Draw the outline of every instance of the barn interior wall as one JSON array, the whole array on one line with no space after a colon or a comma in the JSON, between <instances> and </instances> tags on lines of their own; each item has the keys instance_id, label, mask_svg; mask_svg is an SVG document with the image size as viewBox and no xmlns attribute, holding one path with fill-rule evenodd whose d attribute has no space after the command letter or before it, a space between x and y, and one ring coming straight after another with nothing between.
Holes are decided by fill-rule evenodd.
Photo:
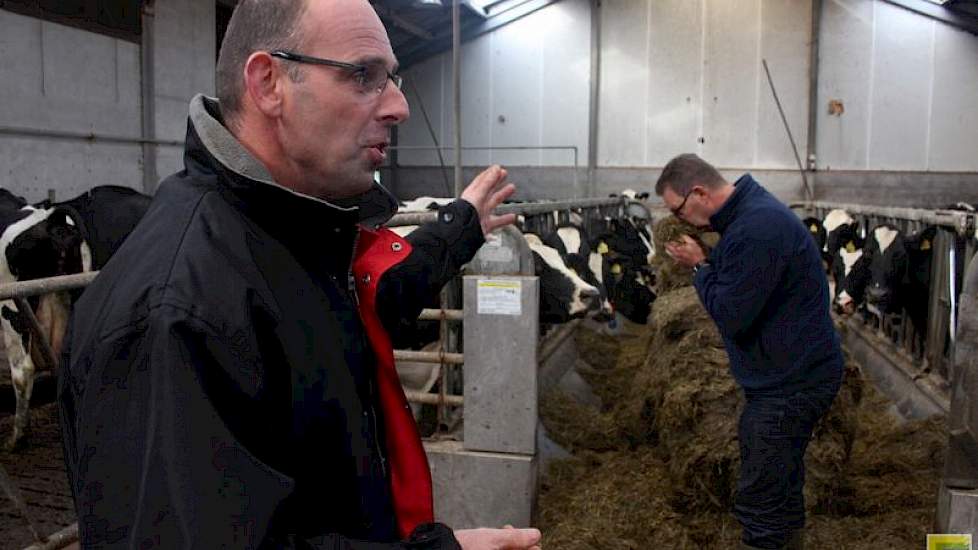
<instances>
[{"instance_id":1,"label":"barn interior wall","mask_svg":"<svg viewBox=\"0 0 978 550\"><path fill-rule=\"evenodd\" d=\"M0 9L0 98L0 126L45 131L55 131L139 138L141 134L141 48L139 44L10 12ZM70 198L96 185L113 184L143 190L142 147L135 143L104 143L71 139L0 134L0 186L35 201L47 198L51 189L58 199ZM154 55L156 139L183 140L188 101L196 91L213 94L214 50L214 3L195 0L160 0L155 3ZM182 168L182 155L176 147L159 147L157 173L163 176Z\"/></svg>"},{"instance_id":2,"label":"barn interior wall","mask_svg":"<svg viewBox=\"0 0 978 550\"><path fill-rule=\"evenodd\" d=\"M587 141L590 7L586 1L564 0L518 22L463 45L463 146L577 146L581 163L576 186L570 151L557 151L543 159L539 153L463 153L465 165L505 164L527 198L598 196L624 187L650 190L667 159L681 152L697 152L732 178L750 170L784 200L802 199L801 178L760 61L767 60L803 163L808 147L811 0L644 0L602 3L597 182L588 188L585 170ZM978 201L978 111L971 105L978 92L978 37L878 0L823 0L821 10L814 158L817 172L807 174L819 200L936 207L950 200ZM442 146L452 144L451 58L448 52L409 69ZM401 151L394 191L405 197L444 194L439 162L433 152ZM400 145L433 145L415 97L409 94L413 116L398 135ZM565 44L561 59L575 71L535 71L554 43ZM546 26L570 13L580 17L580 24ZM842 113L828 111L830 100L842 105ZM579 89L581 96L569 99L564 90ZM544 108L558 98L564 102L559 109ZM455 158L446 150L444 162L450 166ZM547 134L541 131L551 126L561 129ZM503 125L520 131L499 131Z\"/></svg>"}]
</instances>

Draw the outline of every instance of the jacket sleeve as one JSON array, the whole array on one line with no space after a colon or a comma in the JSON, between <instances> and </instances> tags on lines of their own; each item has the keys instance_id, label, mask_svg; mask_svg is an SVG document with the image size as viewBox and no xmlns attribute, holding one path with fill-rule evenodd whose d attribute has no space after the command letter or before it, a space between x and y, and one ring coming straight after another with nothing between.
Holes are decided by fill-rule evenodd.
<instances>
[{"instance_id":1,"label":"jacket sleeve","mask_svg":"<svg viewBox=\"0 0 978 550\"><path fill-rule=\"evenodd\" d=\"M379 282L377 292L377 312L387 332L395 339L396 335L414 331L418 316L424 307L437 307L437 297L443 286L453 277L458 275L463 265L470 261L484 242L479 216L475 208L465 200L457 200L440 208L437 220L421 226L406 237L413 249L406 259L386 271Z\"/></svg>"},{"instance_id":2,"label":"jacket sleeve","mask_svg":"<svg viewBox=\"0 0 978 550\"><path fill-rule=\"evenodd\" d=\"M253 421L241 404L255 401L257 393L272 393L273 377L252 359L256 356L221 337L219 331L168 306L161 306L134 329L135 336L108 340L89 356L73 357L61 390L66 459L77 507L82 547L239 548L387 550L404 548L455 549L458 545L448 528L418 532L408 541L379 543L351 540L334 533L308 540L268 531L284 501L294 492L294 480L257 456L255 450L272 442L255 441L256 430L242 429L242 424ZM266 418L264 422L278 422L282 418Z\"/></svg>"},{"instance_id":3,"label":"jacket sleeve","mask_svg":"<svg viewBox=\"0 0 978 550\"><path fill-rule=\"evenodd\" d=\"M767 305L772 294L782 280L787 262L781 235L776 231L749 230L726 234L712 254L710 263L697 271L693 282L703 305L715 322L723 336L733 339L737 339L749 332Z\"/></svg>"}]
</instances>

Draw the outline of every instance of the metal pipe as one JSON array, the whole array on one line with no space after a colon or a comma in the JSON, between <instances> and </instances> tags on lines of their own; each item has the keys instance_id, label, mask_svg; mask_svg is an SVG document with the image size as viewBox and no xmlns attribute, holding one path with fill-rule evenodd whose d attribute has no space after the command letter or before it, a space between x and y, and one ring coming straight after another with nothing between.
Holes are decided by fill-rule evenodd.
<instances>
[{"instance_id":1,"label":"metal pipe","mask_svg":"<svg viewBox=\"0 0 978 550\"><path fill-rule=\"evenodd\" d=\"M443 320L451 322L462 321L463 319L463 310L453 309L423 309L418 318L420 320L439 321Z\"/></svg>"},{"instance_id":2,"label":"metal pipe","mask_svg":"<svg viewBox=\"0 0 978 550\"><path fill-rule=\"evenodd\" d=\"M33 343L37 345L44 360L47 364L48 369L53 372L57 372L57 368L58 362L51 347L50 343L30 305L25 297L19 296L14 298L15 303L19 311L28 322L30 329L34 336Z\"/></svg>"},{"instance_id":3,"label":"metal pipe","mask_svg":"<svg viewBox=\"0 0 978 550\"><path fill-rule=\"evenodd\" d=\"M448 353L404 350L394 350L394 357L396 361L406 361L426 363L436 363L455 364L457 365L464 364L464 355L460 353Z\"/></svg>"},{"instance_id":4,"label":"metal pipe","mask_svg":"<svg viewBox=\"0 0 978 550\"><path fill-rule=\"evenodd\" d=\"M601 34L600 30L601 22L601 0L591 0L591 25L589 101L588 140L587 189L583 196L594 196L596 192L596 180L599 119L600 95L600 75L601 55L600 46Z\"/></svg>"},{"instance_id":5,"label":"metal pipe","mask_svg":"<svg viewBox=\"0 0 978 550\"><path fill-rule=\"evenodd\" d=\"M766 61L766 59L762 59L762 64L764 68L771 91L781 118L787 133L802 179L806 200L810 201L814 200L814 196L808 182L806 173L799 156L797 147L785 115Z\"/></svg>"},{"instance_id":6,"label":"metal pipe","mask_svg":"<svg viewBox=\"0 0 978 550\"><path fill-rule=\"evenodd\" d=\"M76 522L48 536L45 542L32 545L25 548L24 550L58 550L78 541L78 527Z\"/></svg>"},{"instance_id":7,"label":"metal pipe","mask_svg":"<svg viewBox=\"0 0 978 550\"><path fill-rule=\"evenodd\" d=\"M950 307L949 310L949 323L950 343L951 347L950 354L953 357L954 346L956 342L956 304L957 300L956 283L956 243L952 239L949 248L949 268L948 270Z\"/></svg>"},{"instance_id":8,"label":"metal pipe","mask_svg":"<svg viewBox=\"0 0 978 550\"><path fill-rule=\"evenodd\" d=\"M959 211L918 209L898 207L892 207L816 201L812 202L792 203L790 208L809 209L843 209L852 214L902 219L930 224L953 229L961 236L970 237L974 229L976 215L971 213Z\"/></svg>"},{"instance_id":9,"label":"metal pipe","mask_svg":"<svg viewBox=\"0 0 978 550\"><path fill-rule=\"evenodd\" d=\"M816 159L818 84L819 56L819 49L820 43L819 38L821 18L821 0L812 0L812 19L810 41L809 93L808 134L806 158L808 170L814 172L816 168ZM811 185L815 188L815 181Z\"/></svg>"},{"instance_id":10,"label":"metal pipe","mask_svg":"<svg viewBox=\"0 0 978 550\"><path fill-rule=\"evenodd\" d=\"M593 208L609 206L618 206L622 204L622 198L606 198L602 199L582 199L571 201L560 201L525 203L507 203L496 208L495 212L499 214L513 213L527 215L531 215L575 208ZM390 227L417 225L435 221L438 213L432 212L412 212L394 215L386 225Z\"/></svg>"},{"instance_id":11,"label":"metal pipe","mask_svg":"<svg viewBox=\"0 0 978 550\"><path fill-rule=\"evenodd\" d=\"M92 143L100 142L107 143L116 143L130 145L148 144L162 146L184 147L184 141L152 139L137 137L117 136L104 134L63 131L4 126L0 126L0 135L8 135L18 137L29 137L62 139L84 141Z\"/></svg>"},{"instance_id":12,"label":"metal pipe","mask_svg":"<svg viewBox=\"0 0 978 550\"><path fill-rule=\"evenodd\" d=\"M155 0L148 0L142 3L141 15L142 23L140 57L140 66L141 80L140 84L141 104L141 131L143 140L155 139L155 60L154 31L155 15L154 10ZM142 148L143 191L148 194L153 194L157 184L157 152L153 144L144 142Z\"/></svg>"},{"instance_id":13,"label":"metal pipe","mask_svg":"<svg viewBox=\"0 0 978 550\"><path fill-rule=\"evenodd\" d=\"M408 402L432 405L439 405L442 398L439 394L425 393L413 391L404 391ZM448 394L444 396L443 404L450 406L463 406L464 400L463 396Z\"/></svg>"},{"instance_id":14,"label":"metal pipe","mask_svg":"<svg viewBox=\"0 0 978 550\"><path fill-rule=\"evenodd\" d=\"M460 197L463 189L462 172L461 133L461 90L460 69L461 55L460 0L453 0L452 5L452 51L453 73L453 98L455 161L454 176L454 197Z\"/></svg>"},{"instance_id":15,"label":"metal pipe","mask_svg":"<svg viewBox=\"0 0 978 550\"><path fill-rule=\"evenodd\" d=\"M83 273L9 283L0 285L0 300L12 299L21 296L31 296L55 292L84 288L97 276L98 272Z\"/></svg>"}]
</instances>

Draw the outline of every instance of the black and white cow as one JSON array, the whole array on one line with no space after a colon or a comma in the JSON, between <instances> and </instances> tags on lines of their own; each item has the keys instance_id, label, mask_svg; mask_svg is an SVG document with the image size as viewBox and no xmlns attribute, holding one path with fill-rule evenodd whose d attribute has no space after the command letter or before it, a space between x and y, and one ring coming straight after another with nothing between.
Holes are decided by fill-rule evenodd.
<instances>
[{"instance_id":1,"label":"black and white cow","mask_svg":"<svg viewBox=\"0 0 978 550\"><path fill-rule=\"evenodd\" d=\"M937 228L932 226L909 236L892 225L882 224L871 230L864 249L851 254L841 249L838 256L847 267L836 302L839 309L846 313L851 313L864 302L867 310L877 316L905 312L913 325L914 335L922 350L928 319L931 268L933 256L933 249Z\"/></svg>"},{"instance_id":2,"label":"black and white cow","mask_svg":"<svg viewBox=\"0 0 978 550\"><path fill-rule=\"evenodd\" d=\"M836 312L846 315L852 315L863 303L870 275L870 259L862 248L841 248L836 252L833 263L833 278L832 293Z\"/></svg>"},{"instance_id":3,"label":"black and white cow","mask_svg":"<svg viewBox=\"0 0 978 550\"><path fill-rule=\"evenodd\" d=\"M855 249L862 248L863 240L859 230L859 223L844 210L840 209L834 209L829 212L821 223L825 233L825 245L823 251L831 269L837 251L844 248L851 253Z\"/></svg>"},{"instance_id":4,"label":"black and white cow","mask_svg":"<svg viewBox=\"0 0 978 550\"><path fill-rule=\"evenodd\" d=\"M538 235L525 232L524 236L534 257L535 273L540 281L540 321L546 323L564 323L576 318L581 318L592 312L598 311L601 307L601 295L598 289L584 280L573 270L567 266L559 250L546 244Z\"/></svg>"},{"instance_id":5,"label":"black and white cow","mask_svg":"<svg viewBox=\"0 0 978 550\"><path fill-rule=\"evenodd\" d=\"M17 203L8 192L0 193L0 284L62 275L100 269L129 234L148 209L151 198L126 187L101 186L69 201L53 204L45 202L35 206ZM25 443L30 424L29 405L39 353L26 319L13 300L0 302L0 319L14 386L16 402L14 429L6 444L7 448L16 448ZM57 358L59 354L72 299L71 293L60 292L27 298Z\"/></svg>"},{"instance_id":6,"label":"black and white cow","mask_svg":"<svg viewBox=\"0 0 978 550\"><path fill-rule=\"evenodd\" d=\"M827 270L831 262L828 260L828 253L826 249L827 239L827 233L821 220L814 217L805 217L802 222L808 230L822 256L822 257Z\"/></svg>"},{"instance_id":7,"label":"black and white cow","mask_svg":"<svg viewBox=\"0 0 978 550\"><path fill-rule=\"evenodd\" d=\"M613 308L608 298L608 294L603 282L604 276L604 267L601 255L591 250L591 244L587 234L583 227L572 224L564 224L551 233L543 237L543 242L554 249L558 250L565 265L587 283L598 289L600 296L600 308L591 316L600 321L610 320L613 314Z\"/></svg>"}]
</instances>

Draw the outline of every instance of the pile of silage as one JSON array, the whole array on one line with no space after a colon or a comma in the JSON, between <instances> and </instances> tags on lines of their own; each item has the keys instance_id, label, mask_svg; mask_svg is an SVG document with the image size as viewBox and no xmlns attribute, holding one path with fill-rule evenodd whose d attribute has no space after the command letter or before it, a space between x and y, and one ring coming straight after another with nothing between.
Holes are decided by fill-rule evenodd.
<instances>
[{"instance_id":1,"label":"pile of silage","mask_svg":"<svg viewBox=\"0 0 978 550\"><path fill-rule=\"evenodd\" d=\"M601 352L591 354L592 370L584 375L605 403L604 410L571 411L583 405L551 397L560 406L540 407L551 436L576 450L572 459L552 465L539 501L545 546L552 548L642 548L656 546L671 548L733 548L738 544L740 528L730 514L739 461L735 430L743 399L729 372L729 364L719 335L689 284L689 274L675 290L660 293L644 336L613 340L605 335L578 338L578 344L599 346ZM863 381L860 371L847 360L847 376L832 409L818 426L808 450L806 496L809 519L807 541L810 548L918 547L933 521L937 487L947 438L942 419L901 423L888 413L889 403ZM635 507L635 503L648 499L647 505ZM555 430L554 412L560 420Z\"/></svg>"}]
</instances>

